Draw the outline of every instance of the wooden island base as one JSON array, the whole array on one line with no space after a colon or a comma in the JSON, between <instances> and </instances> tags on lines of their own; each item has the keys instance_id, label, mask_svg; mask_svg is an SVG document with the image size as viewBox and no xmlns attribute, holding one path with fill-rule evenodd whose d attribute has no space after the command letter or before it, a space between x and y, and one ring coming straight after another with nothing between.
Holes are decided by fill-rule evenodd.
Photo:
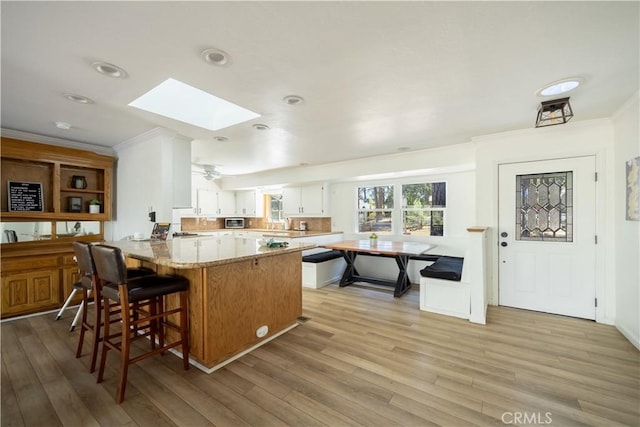
<instances>
[{"instance_id":1,"label":"wooden island base","mask_svg":"<svg viewBox=\"0 0 640 427\"><path fill-rule=\"evenodd\" d=\"M189 279L190 357L194 365L207 372L211 372L255 347L265 343L295 326L302 313L302 300L301 277L302 273L301 252L289 252L263 256L199 268L173 268L133 259L128 260L129 265L142 265L156 269L157 273L181 275ZM257 337L258 329L265 326L269 329L265 336ZM170 298L166 303L171 306L175 302ZM168 331L169 338L173 340L172 331Z\"/></svg>"}]
</instances>

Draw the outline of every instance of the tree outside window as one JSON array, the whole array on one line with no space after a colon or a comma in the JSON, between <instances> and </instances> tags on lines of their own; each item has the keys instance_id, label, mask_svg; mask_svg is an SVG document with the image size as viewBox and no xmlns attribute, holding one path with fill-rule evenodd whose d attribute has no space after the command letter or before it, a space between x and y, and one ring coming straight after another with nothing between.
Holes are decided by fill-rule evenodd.
<instances>
[{"instance_id":1,"label":"tree outside window","mask_svg":"<svg viewBox=\"0 0 640 427\"><path fill-rule=\"evenodd\" d=\"M387 186L358 187L358 232L392 233L393 228L392 214L394 203L393 204L394 193L394 189L392 185Z\"/></svg>"},{"instance_id":2,"label":"tree outside window","mask_svg":"<svg viewBox=\"0 0 640 427\"><path fill-rule=\"evenodd\" d=\"M446 182L437 182L435 183L430 183L408 184L402 185L402 201L403 233L431 236L444 236L444 210L446 207Z\"/></svg>"}]
</instances>

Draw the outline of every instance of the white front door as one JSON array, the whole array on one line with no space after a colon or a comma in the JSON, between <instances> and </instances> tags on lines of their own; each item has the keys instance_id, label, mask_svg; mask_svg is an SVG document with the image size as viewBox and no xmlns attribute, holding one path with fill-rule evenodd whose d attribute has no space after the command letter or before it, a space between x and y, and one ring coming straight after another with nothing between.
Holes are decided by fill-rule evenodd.
<instances>
[{"instance_id":1,"label":"white front door","mask_svg":"<svg viewBox=\"0 0 640 427\"><path fill-rule=\"evenodd\" d=\"M564 159L499 165L499 305L514 307L595 320L595 257L596 253L595 182L595 156L588 156Z\"/></svg>"}]
</instances>

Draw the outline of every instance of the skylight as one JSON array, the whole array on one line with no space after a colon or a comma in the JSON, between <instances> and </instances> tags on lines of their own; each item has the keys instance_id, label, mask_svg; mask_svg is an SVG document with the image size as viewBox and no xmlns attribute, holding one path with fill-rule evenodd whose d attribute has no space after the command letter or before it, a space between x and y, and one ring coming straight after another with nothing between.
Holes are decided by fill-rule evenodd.
<instances>
[{"instance_id":1,"label":"skylight","mask_svg":"<svg viewBox=\"0 0 640 427\"><path fill-rule=\"evenodd\" d=\"M127 105L134 107L193 125L215 131L259 117L261 115L256 113L182 82L169 78L151 90Z\"/></svg>"}]
</instances>

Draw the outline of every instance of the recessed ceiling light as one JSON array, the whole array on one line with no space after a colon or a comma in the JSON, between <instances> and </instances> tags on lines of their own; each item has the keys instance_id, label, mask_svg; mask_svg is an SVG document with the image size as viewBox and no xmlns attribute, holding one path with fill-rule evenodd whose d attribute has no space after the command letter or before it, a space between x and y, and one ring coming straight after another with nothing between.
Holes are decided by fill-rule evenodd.
<instances>
[{"instance_id":1,"label":"recessed ceiling light","mask_svg":"<svg viewBox=\"0 0 640 427\"><path fill-rule=\"evenodd\" d=\"M264 124L256 124L252 125L254 129L261 130L261 131L270 129L268 125Z\"/></svg>"},{"instance_id":2,"label":"recessed ceiling light","mask_svg":"<svg viewBox=\"0 0 640 427\"><path fill-rule=\"evenodd\" d=\"M224 136L214 136L213 139L218 142L224 142L228 141L228 138Z\"/></svg>"},{"instance_id":3,"label":"recessed ceiling light","mask_svg":"<svg viewBox=\"0 0 640 427\"><path fill-rule=\"evenodd\" d=\"M224 66L228 64L230 60L229 55L225 52L219 49L214 48L210 48L202 51L201 56L204 61L210 64L220 66Z\"/></svg>"},{"instance_id":4,"label":"recessed ceiling light","mask_svg":"<svg viewBox=\"0 0 640 427\"><path fill-rule=\"evenodd\" d=\"M103 62L95 62L91 64L94 69L101 74L109 77L116 78L126 78L127 74L125 70L115 65L109 63Z\"/></svg>"},{"instance_id":5,"label":"recessed ceiling light","mask_svg":"<svg viewBox=\"0 0 640 427\"><path fill-rule=\"evenodd\" d=\"M301 104L304 100L303 98L297 95L290 95L284 97L283 100L286 104L291 105L297 105Z\"/></svg>"},{"instance_id":6,"label":"recessed ceiling light","mask_svg":"<svg viewBox=\"0 0 640 427\"><path fill-rule=\"evenodd\" d=\"M410 150L410 147L402 146L403 147L398 147L397 151L401 152L405 152Z\"/></svg>"},{"instance_id":7,"label":"recessed ceiling light","mask_svg":"<svg viewBox=\"0 0 640 427\"><path fill-rule=\"evenodd\" d=\"M55 124L56 127L60 129L67 130L69 130L72 126L72 125L66 122L58 121L56 121Z\"/></svg>"},{"instance_id":8,"label":"recessed ceiling light","mask_svg":"<svg viewBox=\"0 0 640 427\"><path fill-rule=\"evenodd\" d=\"M187 84L171 78L161 83L157 86L133 101L127 105L200 127L214 131L260 117L261 115Z\"/></svg>"},{"instance_id":9,"label":"recessed ceiling light","mask_svg":"<svg viewBox=\"0 0 640 427\"><path fill-rule=\"evenodd\" d=\"M67 100L78 103L83 104L93 104L94 102L93 100L87 97L80 95L66 93L62 95L67 99Z\"/></svg>"},{"instance_id":10,"label":"recessed ceiling light","mask_svg":"<svg viewBox=\"0 0 640 427\"><path fill-rule=\"evenodd\" d=\"M576 88L582 83L583 79L578 77L573 77L553 82L546 85L542 88L537 91L536 94L538 96L554 96L566 93L571 91Z\"/></svg>"}]
</instances>

